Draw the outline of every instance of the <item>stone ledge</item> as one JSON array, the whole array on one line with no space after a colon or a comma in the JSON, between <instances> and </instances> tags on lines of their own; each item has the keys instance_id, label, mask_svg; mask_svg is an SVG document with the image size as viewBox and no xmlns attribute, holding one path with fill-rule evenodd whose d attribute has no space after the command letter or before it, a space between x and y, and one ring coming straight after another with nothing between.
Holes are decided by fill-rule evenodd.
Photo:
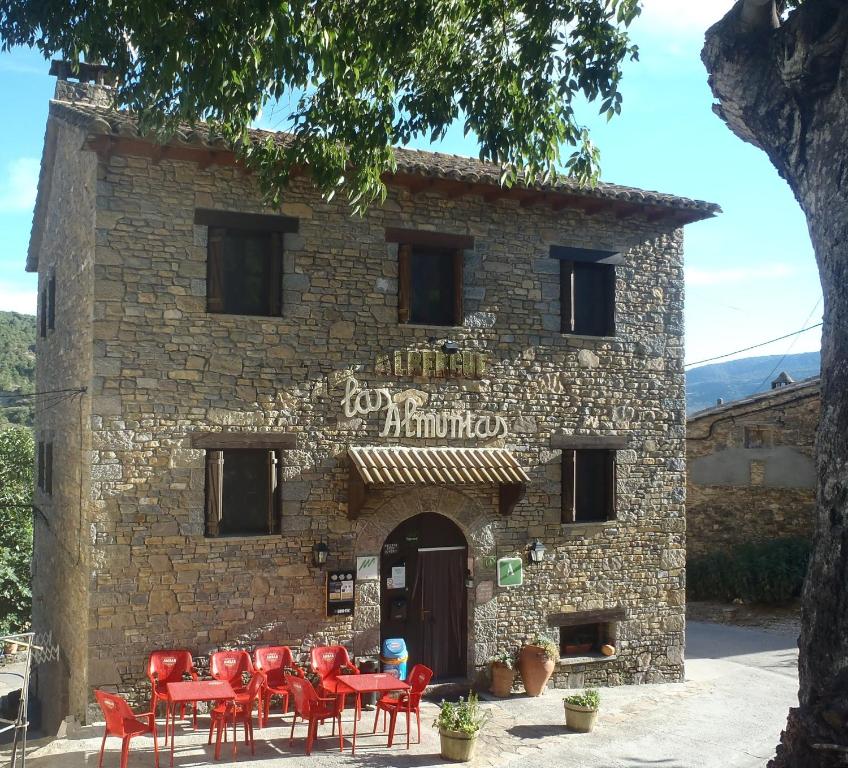
<instances>
[{"instance_id":1,"label":"stone ledge","mask_svg":"<svg viewBox=\"0 0 848 768\"><path fill-rule=\"evenodd\" d=\"M592 664L600 662L607 662L617 660L617 655L605 656L601 654L595 654L586 656L576 656L560 657L556 663L558 667L569 667L579 665Z\"/></svg>"}]
</instances>

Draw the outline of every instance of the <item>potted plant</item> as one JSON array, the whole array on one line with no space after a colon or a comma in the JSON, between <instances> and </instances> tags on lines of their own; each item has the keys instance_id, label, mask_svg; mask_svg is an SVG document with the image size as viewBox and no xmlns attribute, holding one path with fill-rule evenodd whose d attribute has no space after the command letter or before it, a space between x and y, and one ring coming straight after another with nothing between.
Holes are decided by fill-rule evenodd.
<instances>
[{"instance_id":1,"label":"potted plant","mask_svg":"<svg viewBox=\"0 0 848 768\"><path fill-rule=\"evenodd\" d=\"M564 702L566 725L570 730L580 732L591 732L596 722L600 699L597 689L588 689L579 693L564 697Z\"/></svg>"},{"instance_id":2,"label":"potted plant","mask_svg":"<svg viewBox=\"0 0 848 768\"><path fill-rule=\"evenodd\" d=\"M490 671L490 685L489 689L492 694L499 697L508 697L511 692L515 677L517 652L513 649L508 651L503 651L493 656L489 659Z\"/></svg>"},{"instance_id":3,"label":"potted plant","mask_svg":"<svg viewBox=\"0 0 848 768\"><path fill-rule=\"evenodd\" d=\"M540 634L535 634L520 650L518 665L520 674L527 694L534 697L541 694L554 671L556 661L559 657L559 649L557 643L552 639Z\"/></svg>"},{"instance_id":4,"label":"potted plant","mask_svg":"<svg viewBox=\"0 0 848 768\"><path fill-rule=\"evenodd\" d=\"M467 701L462 697L455 703L443 700L433 725L439 730L441 746L441 757L453 761L466 762L472 759L476 747L477 737L481 728L490 717L491 713L480 708L477 696L470 692Z\"/></svg>"}]
</instances>

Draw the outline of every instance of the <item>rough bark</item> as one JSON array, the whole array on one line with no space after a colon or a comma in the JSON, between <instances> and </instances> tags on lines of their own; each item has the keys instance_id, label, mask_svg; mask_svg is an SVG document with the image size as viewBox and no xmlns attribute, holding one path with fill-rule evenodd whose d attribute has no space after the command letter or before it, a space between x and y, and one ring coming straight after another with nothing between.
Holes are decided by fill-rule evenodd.
<instances>
[{"instance_id":1,"label":"rough bark","mask_svg":"<svg viewBox=\"0 0 848 768\"><path fill-rule=\"evenodd\" d=\"M816 443L817 505L813 552L803 594L799 666L799 707L791 709L772 767L825 768L848 765L848 4L843 0L808 0L780 21L771 2L740 0L727 16L708 31L702 57L710 75L710 84L718 102L714 109L739 137L763 149L793 191L806 216L820 274L824 298L824 320L822 346L822 416Z\"/></svg>"}]
</instances>

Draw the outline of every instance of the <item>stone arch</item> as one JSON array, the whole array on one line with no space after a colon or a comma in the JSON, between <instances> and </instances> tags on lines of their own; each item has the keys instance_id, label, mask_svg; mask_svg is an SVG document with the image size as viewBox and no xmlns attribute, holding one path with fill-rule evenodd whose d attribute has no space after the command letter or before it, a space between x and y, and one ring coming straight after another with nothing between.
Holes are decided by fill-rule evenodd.
<instances>
[{"instance_id":1,"label":"stone arch","mask_svg":"<svg viewBox=\"0 0 848 768\"><path fill-rule=\"evenodd\" d=\"M407 519L423 513L435 513L445 516L457 525L468 542L469 557L473 560L474 588L468 590L468 672L470 677L475 667L484 663L489 651L485 637L494 637L494 605L479 606L475 600L476 587L485 571L484 560L496 554L496 530L502 519L496 513L485 511L498 509L496 503L488 503L479 495L445 486L409 487L375 493L365 514L356 522L354 556L379 554L386 539L395 528ZM379 654L380 630L380 596L379 581L359 582L357 588L353 644L356 656Z\"/></svg>"}]
</instances>

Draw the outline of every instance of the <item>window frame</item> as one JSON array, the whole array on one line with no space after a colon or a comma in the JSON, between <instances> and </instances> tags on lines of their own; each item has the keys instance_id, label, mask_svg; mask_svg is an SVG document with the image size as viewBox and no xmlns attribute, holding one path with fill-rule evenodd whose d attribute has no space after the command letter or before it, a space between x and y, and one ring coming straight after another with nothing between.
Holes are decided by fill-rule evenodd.
<instances>
[{"instance_id":1,"label":"window frame","mask_svg":"<svg viewBox=\"0 0 848 768\"><path fill-rule=\"evenodd\" d=\"M561 246L551 246L550 256L559 261L560 301L560 332L565 335L571 335L595 338L613 338L616 334L616 318L617 298L616 285L617 273L615 267L625 262L621 252ZM583 269L603 269L604 293L606 297L605 304L606 324L603 333L591 332L587 329L577 327L577 309L581 301L577 284L577 272Z\"/></svg>"},{"instance_id":2,"label":"window frame","mask_svg":"<svg viewBox=\"0 0 848 768\"><path fill-rule=\"evenodd\" d=\"M617 449L609 447L593 447L591 448L563 448L561 462L561 524L566 525L593 524L602 524L618 519L617 478ZM579 456L584 453L605 454L607 458L604 470L606 487L602 504L605 509L601 512L601 516L588 518L578 517L579 469Z\"/></svg>"}]
</instances>

